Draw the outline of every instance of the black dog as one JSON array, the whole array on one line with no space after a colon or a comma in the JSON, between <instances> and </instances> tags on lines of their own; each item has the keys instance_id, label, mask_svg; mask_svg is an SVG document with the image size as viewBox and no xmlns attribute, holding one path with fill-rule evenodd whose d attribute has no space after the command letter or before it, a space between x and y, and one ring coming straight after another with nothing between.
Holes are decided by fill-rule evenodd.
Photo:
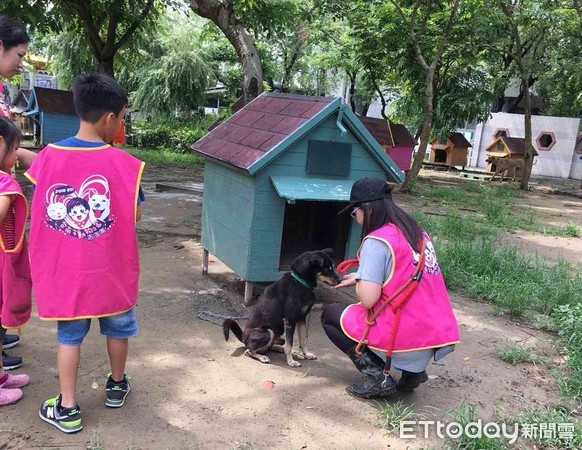
<instances>
[{"instance_id":1,"label":"black dog","mask_svg":"<svg viewBox=\"0 0 582 450\"><path fill-rule=\"evenodd\" d=\"M306 346L307 337L306 318L314 304L316 300L313 289L317 284L318 278L331 285L336 285L341 281L335 270L331 256L333 252L332 248L320 251L306 252L294 260L291 266L291 272L286 274L278 281L270 285L259 298L252 311L243 333L237 322L231 319L226 319L223 323L224 336L228 342L230 329L240 341L244 343L247 348L245 354L264 363L270 363L270 359L264 354L269 350L285 353L288 365L292 367L298 367L302 365L293 359L292 347L295 328L297 327L301 353L296 355L299 359L316 359L315 355L307 351ZM285 341L280 337L285 333Z\"/></svg>"}]
</instances>

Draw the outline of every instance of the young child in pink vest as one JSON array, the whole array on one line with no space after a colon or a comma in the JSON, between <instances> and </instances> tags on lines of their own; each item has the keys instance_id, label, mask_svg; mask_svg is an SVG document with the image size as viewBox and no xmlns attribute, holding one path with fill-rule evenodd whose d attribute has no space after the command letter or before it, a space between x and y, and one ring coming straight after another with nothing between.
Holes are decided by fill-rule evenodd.
<instances>
[{"instance_id":1,"label":"young child in pink vest","mask_svg":"<svg viewBox=\"0 0 582 450\"><path fill-rule=\"evenodd\" d=\"M138 295L139 263L135 224L141 218L140 183L144 163L124 151L108 145L119 129L127 103L127 94L112 78L102 75L89 75L78 77L73 88L75 109L80 119L80 127L76 136L44 148L25 175L35 184L31 215L30 247L33 287L39 318L57 322L58 353L57 358L60 386L60 394L42 403L39 413L41 419L68 434L82 430L81 413L76 396L77 373L80 359L80 346L90 327L92 318L98 318L101 334L107 336L107 349L111 366L111 374L107 380L105 406L113 408L122 407L131 389L125 370L128 351L128 338L138 334L134 310Z\"/></svg>"},{"instance_id":2,"label":"young child in pink vest","mask_svg":"<svg viewBox=\"0 0 582 450\"><path fill-rule=\"evenodd\" d=\"M25 229L28 211L27 202L18 183L9 173L11 167L16 163L16 150L19 146L20 132L15 124L4 117L0 117L0 248L1 252L0 263L0 322L2 326L0 337L0 345L4 341L5 328L19 328L27 324L30 318L31 310L31 285L28 249L25 237ZM5 372L0 361L0 407L17 402L23 395L21 388L28 384L30 378L25 374L11 375Z\"/></svg>"},{"instance_id":3,"label":"young child in pink vest","mask_svg":"<svg viewBox=\"0 0 582 450\"><path fill-rule=\"evenodd\" d=\"M428 379L425 369L432 358L439 359L454 349L454 344L459 343L459 330L430 238L417 222L393 202L390 187L383 179L365 178L355 182L351 190L349 206L339 213L350 210L352 217L363 229L363 239L358 255L359 271L345 276L336 289L355 285L358 303L351 305L331 304L323 311L321 320L326 333L335 345L348 355L358 370L369 377L367 381L350 385L347 389L350 394L364 398L388 396L398 391L411 391ZM397 384L392 378L381 355L391 354L390 366L403 372ZM418 270L422 271L421 277L412 277ZM394 306L400 302L403 306L399 309ZM356 347L361 340L365 345ZM402 289L402 294L394 295Z\"/></svg>"}]
</instances>

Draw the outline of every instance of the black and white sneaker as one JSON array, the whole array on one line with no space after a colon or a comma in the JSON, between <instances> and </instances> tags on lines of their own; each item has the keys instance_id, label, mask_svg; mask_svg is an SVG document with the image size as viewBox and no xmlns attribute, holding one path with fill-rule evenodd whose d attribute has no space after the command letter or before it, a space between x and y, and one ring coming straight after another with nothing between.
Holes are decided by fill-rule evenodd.
<instances>
[{"instance_id":1,"label":"black and white sneaker","mask_svg":"<svg viewBox=\"0 0 582 450\"><path fill-rule=\"evenodd\" d=\"M12 348L17 345L20 341L20 336L18 335L10 334L6 334L4 337L2 348L4 350Z\"/></svg>"},{"instance_id":2,"label":"black and white sneaker","mask_svg":"<svg viewBox=\"0 0 582 450\"><path fill-rule=\"evenodd\" d=\"M65 433L74 433L82 430L81 411L78 405L70 408L63 408L61 405L61 393L57 397L51 398L43 402L39 411L39 417L44 421L56 427Z\"/></svg>"},{"instance_id":3,"label":"black and white sneaker","mask_svg":"<svg viewBox=\"0 0 582 450\"><path fill-rule=\"evenodd\" d=\"M112 408L118 408L123 406L126 398L130 391L130 386L129 381L130 377L124 373L124 377L122 381L118 382L115 382L112 377L112 374L109 374L106 384L106 401L105 406Z\"/></svg>"},{"instance_id":4,"label":"black and white sneaker","mask_svg":"<svg viewBox=\"0 0 582 450\"><path fill-rule=\"evenodd\" d=\"M4 370L12 370L17 368L21 366L22 364L22 358L17 356L11 356L7 354L7 353L3 351L2 354L2 363Z\"/></svg>"}]
</instances>

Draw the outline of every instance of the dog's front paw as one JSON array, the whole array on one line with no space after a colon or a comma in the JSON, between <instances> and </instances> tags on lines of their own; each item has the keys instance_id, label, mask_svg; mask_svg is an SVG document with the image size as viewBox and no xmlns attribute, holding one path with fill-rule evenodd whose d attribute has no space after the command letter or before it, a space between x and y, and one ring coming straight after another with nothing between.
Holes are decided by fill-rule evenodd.
<instances>
[{"instance_id":1,"label":"dog's front paw","mask_svg":"<svg viewBox=\"0 0 582 450\"><path fill-rule=\"evenodd\" d=\"M269 364L271 361L269 357L265 355L254 353L247 349L244 354L247 356L257 360L265 364Z\"/></svg>"},{"instance_id":2,"label":"dog's front paw","mask_svg":"<svg viewBox=\"0 0 582 450\"><path fill-rule=\"evenodd\" d=\"M288 365L291 367L301 367L301 364L298 362L294 360L290 360L292 361L288 361Z\"/></svg>"},{"instance_id":3,"label":"dog's front paw","mask_svg":"<svg viewBox=\"0 0 582 450\"><path fill-rule=\"evenodd\" d=\"M301 360L316 360L317 358L313 353L300 351L294 351L293 354L294 357Z\"/></svg>"}]
</instances>

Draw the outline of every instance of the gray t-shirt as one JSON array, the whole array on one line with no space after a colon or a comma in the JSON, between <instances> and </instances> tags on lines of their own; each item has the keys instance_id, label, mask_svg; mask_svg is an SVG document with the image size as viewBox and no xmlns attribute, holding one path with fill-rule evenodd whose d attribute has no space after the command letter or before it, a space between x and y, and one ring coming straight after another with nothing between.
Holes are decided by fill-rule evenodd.
<instances>
[{"instance_id":1,"label":"gray t-shirt","mask_svg":"<svg viewBox=\"0 0 582 450\"><path fill-rule=\"evenodd\" d=\"M356 279L372 282L382 285L386 280L389 273L391 273L393 263L392 258L392 253L389 247L383 242L379 240L369 238L364 241L360 251L360 265L356 275Z\"/></svg>"}]
</instances>

